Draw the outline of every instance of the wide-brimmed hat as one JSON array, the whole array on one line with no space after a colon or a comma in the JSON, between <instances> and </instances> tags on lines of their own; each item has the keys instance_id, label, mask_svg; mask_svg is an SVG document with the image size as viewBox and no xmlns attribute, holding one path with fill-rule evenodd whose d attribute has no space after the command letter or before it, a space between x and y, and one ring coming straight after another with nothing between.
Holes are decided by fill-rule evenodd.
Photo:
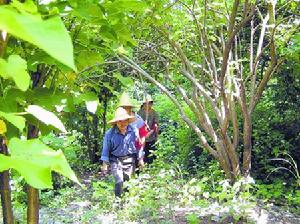
<instances>
[{"instance_id":1,"label":"wide-brimmed hat","mask_svg":"<svg viewBox=\"0 0 300 224\"><path fill-rule=\"evenodd\" d=\"M114 124L119 121L126 120L128 119L130 124L135 118L135 116L133 116L129 115L125 109L121 107L118 107L115 112L114 117L113 119L108 122L108 123L113 125Z\"/></svg>"},{"instance_id":2,"label":"wide-brimmed hat","mask_svg":"<svg viewBox=\"0 0 300 224\"><path fill-rule=\"evenodd\" d=\"M131 107L135 107L135 106L133 102L128 93L124 92L121 96L120 98L119 107L126 107L124 106Z\"/></svg>"},{"instance_id":3,"label":"wide-brimmed hat","mask_svg":"<svg viewBox=\"0 0 300 224\"><path fill-rule=\"evenodd\" d=\"M153 100L151 96L152 95L146 95L143 100L143 104L151 102L153 102Z\"/></svg>"}]
</instances>

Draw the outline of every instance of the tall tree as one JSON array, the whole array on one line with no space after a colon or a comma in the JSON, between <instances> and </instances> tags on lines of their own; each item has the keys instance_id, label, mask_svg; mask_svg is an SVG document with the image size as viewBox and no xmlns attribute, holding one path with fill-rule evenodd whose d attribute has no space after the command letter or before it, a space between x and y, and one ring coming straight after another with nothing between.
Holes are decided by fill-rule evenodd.
<instances>
[{"instance_id":1,"label":"tall tree","mask_svg":"<svg viewBox=\"0 0 300 224\"><path fill-rule=\"evenodd\" d=\"M19 172L29 184L28 191L28 208L27 223L39 223L38 188L48 188L52 186L51 177L51 171L55 170L67 176L76 182L78 181L75 175L69 166L62 152L53 150L49 148L37 139L39 132L37 125L41 129L51 124L50 129L57 128L65 133L65 128L59 119L52 113L39 106L29 104L39 104L42 97L41 92L49 93L47 89L39 89L29 90L29 86L35 87L42 86L52 67L43 66L43 71L32 72L32 84L31 86L28 70L33 69L35 66L28 66L27 61L33 60L32 53L37 53L37 47L43 50L61 63L75 70L73 55L73 48L71 40L61 20L58 16L53 16L44 20L32 0L23 2L15 1L7 5L0 5L0 12L1 16L0 27L1 32L0 77L1 87L0 106L1 128L8 126L6 131L0 131L4 138L7 138L9 143L10 155L4 149L4 154L0 154L0 172L13 168ZM21 132L24 136L25 123L26 119L22 116L27 116L28 128L28 140L19 140ZM12 42L5 41L3 38L9 32ZM3 188L7 196L8 187L6 182ZM7 203L2 203L4 211L7 210ZM7 223L13 223L12 218L5 216L11 220ZM1 151L4 148L1 140ZM7 202L9 198L7 197L3 202ZM47 38L41 35L41 33L45 34ZM15 55L17 51L20 55ZM7 48L6 52L2 51Z\"/></svg>"},{"instance_id":2,"label":"tall tree","mask_svg":"<svg viewBox=\"0 0 300 224\"><path fill-rule=\"evenodd\" d=\"M276 0L262 1L230 1L198 1L152 1L148 4L151 6L143 25L148 26L147 33L141 36L143 49L132 57L121 53L120 60L138 72L160 88L172 101L177 107L182 118L197 135L202 145L219 163L228 178L233 181L242 174L247 177L251 169L252 133L252 123L251 116L265 89L269 80L284 60L284 56L278 52L278 45L285 46L290 43L290 39L299 26L296 21L298 7L291 1L282 5L276 11ZM142 58L149 53L154 56L165 69L163 75L164 79L170 82L162 84L147 70L151 66L142 64ZM155 37L159 40L151 43L148 39L142 39L148 36ZM189 116L184 109L184 104L192 112L193 117ZM239 152L238 148L242 149L242 160Z\"/></svg>"},{"instance_id":3,"label":"tall tree","mask_svg":"<svg viewBox=\"0 0 300 224\"><path fill-rule=\"evenodd\" d=\"M10 179L10 175L9 170L4 170L6 171L0 172L0 187L1 201L3 213L3 223L6 224L10 224L14 223L14 219L13 212L11 197ZM7 130L6 129L6 125L4 121L0 119L1 125L0 130L1 128L0 135L0 154L8 155L8 152L6 142L4 135ZM5 54L8 41L8 35L6 31L1 31L0 29L0 58L2 58ZM9 1L1 0L0 5L7 4L8 2ZM1 80L0 80L1 83L3 81Z\"/></svg>"},{"instance_id":4,"label":"tall tree","mask_svg":"<svg viewBox=\"0 0 300 224\"><path fill-rule=\"evenodd\" d=\"M12 224L14 223L14 219L12 205L11 197L10 178L9 170L4 170L6 171L0 172L0 186L1 202L3 210L3 223L6 224ZM7 148L6 143L3 137L0 137L0 153L6 155L8 155L8 151Z\"/></svg>"}]
</instances>

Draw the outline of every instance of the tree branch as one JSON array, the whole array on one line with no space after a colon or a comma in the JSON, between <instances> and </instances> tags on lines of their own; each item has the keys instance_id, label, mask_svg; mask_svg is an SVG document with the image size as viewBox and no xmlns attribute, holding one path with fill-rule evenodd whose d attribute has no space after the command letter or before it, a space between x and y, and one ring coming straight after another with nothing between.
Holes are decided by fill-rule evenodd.
<instances>
[{"instance_id":1,"label":"tree branch","mask_svg":"<svg viewBox=\"0 0 300 224\"><path fill-rule=\"evenodd\" d=\"M219 155L218 154L208 143L206 138L202 132L188 117L175 97L161 84L139 66L134 62L130 59L124 55L120 55L119 60L123 63L127 65L135 70L154 84L162 91L167 95L177 108L182 118L187 124L189 127L193 129L199 138L203 146L217 159L219 159Z\"/></svg>"}]
</instances>

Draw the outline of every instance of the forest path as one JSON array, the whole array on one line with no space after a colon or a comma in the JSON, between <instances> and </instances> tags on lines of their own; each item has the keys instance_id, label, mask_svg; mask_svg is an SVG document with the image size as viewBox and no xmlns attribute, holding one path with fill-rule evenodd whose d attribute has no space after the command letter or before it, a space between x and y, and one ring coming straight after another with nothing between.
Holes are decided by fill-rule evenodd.
<instances>
[{"instance_id":1,"label":"forest path","mask_svg":"<svg viewBox=\"0 0 300 224\"><path fill-rule=\"evenodd\" d=\"M141 220L133 222L127 221L120 221L116 212L107 213L103 213L99 205L99 202L93 198L93 189L92 184L95 182L100 180L100 177L96 174L86 173L81 176L81 183L86 187L82 188L78 186L74 186L61 197L54 198L53 200L59 200L62 198L68 198L68 203L62 203L62 206L58 208L53 208L46 206L41 206L40 215L40 223L45 224L95 224L99 223L110 224L136 224L140 223L155 224L169 224L202 223L204 224L209 223L213 224L218 223L222 224L235 223L232 217L222 218L222 213L211 210L213 209L187 208L183 208L175 207L168 217L161 216L153 220L149 217L149 220ZM297 216L290 213L283 208L271 205L266 209L262 206L255 206L251 211L251 215L253 222L249 222L241 221L236 223L280 224L300 224L300 217ZM192 214L197 214L196 219L201 220L195 222L195 215ZM173 202L176 206L176 202Z\"/></svg>"}]
</instances>

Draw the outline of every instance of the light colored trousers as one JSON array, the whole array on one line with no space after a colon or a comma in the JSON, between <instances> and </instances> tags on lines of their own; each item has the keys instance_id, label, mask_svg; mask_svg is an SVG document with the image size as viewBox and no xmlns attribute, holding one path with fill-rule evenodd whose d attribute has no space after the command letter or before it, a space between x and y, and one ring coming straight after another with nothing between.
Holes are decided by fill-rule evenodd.
<instances>
[{"instance_id":1,"label":"light colored trousers","mask_svg":"<svg viewBox=\"0 0 300 224\"><path fill-rule=\"evenodd\" d=\"M123 185L124 181L128 181L132 175L135 171L136 165L135 166L136 159L132 157L121 157L123 158L118 158L116 162L112 162L111 165L111 172L115 179L115 195L118 197L120 197L123 191Z\"/></svg>"}]
</instances>

